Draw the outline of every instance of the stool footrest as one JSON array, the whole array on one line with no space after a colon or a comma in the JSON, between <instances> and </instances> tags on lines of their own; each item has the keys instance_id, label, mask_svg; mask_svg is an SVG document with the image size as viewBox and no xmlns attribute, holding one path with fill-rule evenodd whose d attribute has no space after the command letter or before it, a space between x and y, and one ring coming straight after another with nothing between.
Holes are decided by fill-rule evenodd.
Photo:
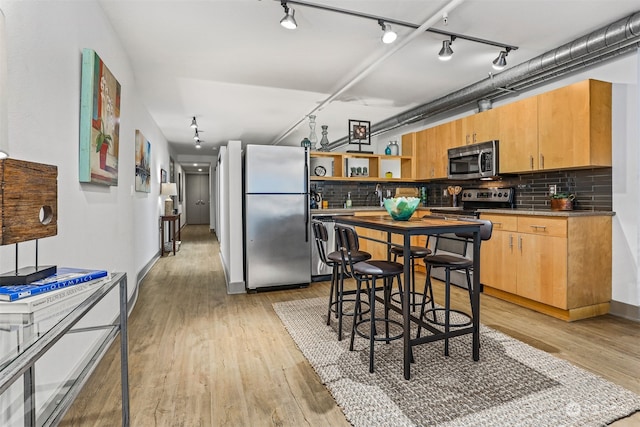
<instances>
[{"instance_id":1,"label":"stool footrest","mask_svg":"<svg viewBox=\"0 0 640 427\"><path fill-rule=\"evenodd\" d=\"M358 327L363 324L367 324L371 321L370 317L369 319L364 319L360 321L356 322L355 329L356 334L366 339L370 339L370 335L366 333L359 331ZM374 336L374 341L381 341L388 342L399 339L403 337L403 333L401 331L399 334L387 337ZM395 325L402 329L402 324L399 322L394 320L382 318L375 318L375 322L381 322Z\"/></svg>"},{"instance_id":2,"label":"stool footrest","mask_svg":"<svg viewBox=\"0 0 640 427\"><path fill-rule=\"evenodd\" d=\"M446 312L446 308L433 308L425 310L423 317L428 323L434 324L440 326L446 326L443 319L441 323L438 318L437 313L442 312ZM466 313L459 310L449 309L449 313L455 313L459 315L463 316L469 320L463 323L449 323L449 327L465 327L471 325L473 320L471 316ZM434 319L429 318L427 315L429 313L434 313Z\"/></svg>"}]
</instances>

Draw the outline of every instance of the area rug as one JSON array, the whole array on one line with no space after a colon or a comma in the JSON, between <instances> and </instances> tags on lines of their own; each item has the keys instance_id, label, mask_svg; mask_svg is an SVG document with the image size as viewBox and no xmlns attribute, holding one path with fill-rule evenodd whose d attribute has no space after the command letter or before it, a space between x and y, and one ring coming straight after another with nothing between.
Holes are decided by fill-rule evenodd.
<instances>
[{"instance_id":1,"label":"area rug","mask_svg":"<svg viewBox=\"0 0 640 427\"><path fill-rule=\"evenodd\" d=\"M389 344L377 343L375 349L375 373L368 373L368 340L357 336L354 351L349 351L350 322L345 320L345 336L341 342L337 341L336 322L326 326L327 298L315 298L273 304L274 308L292 338L328 388L350 423L355 426L563 426L603 426L640 410L640 396L560 359L485 326L481 327L481 360L475 363L471 356L471 335L450 339L450 356L443 356L443 341L415 347L410 381L404 380L402 365L402 339Z\"/></svg>"}]
</instances>

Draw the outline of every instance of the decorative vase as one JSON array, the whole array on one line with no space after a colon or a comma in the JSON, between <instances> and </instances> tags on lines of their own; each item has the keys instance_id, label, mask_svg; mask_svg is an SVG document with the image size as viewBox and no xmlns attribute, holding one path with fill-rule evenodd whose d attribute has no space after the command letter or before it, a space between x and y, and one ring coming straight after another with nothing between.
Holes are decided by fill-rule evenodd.
<instances>
[{"instance_id":1,"label":"decorative vase","mask_svg":"<svg viewBox=\"0 0 640 427\"><path fill-rule=\"evenodd\" d=\"M322 131L322 137L320 141L320 151L329 151L328 147L329 143L328 136L327 138L328 130L328 125L321 125Z\"/></svg>"},{"instance_id":2,"label":"decorative vase","mask_svg":"<svg viewBox=\"0 0 640 427\"><path fill-rule=\"evenodd\" d=\"M385 148L385 155L391 155L391 151L390 144Z\"/></svg>"},{"instance_id":3,"label":"decorative vase","mask_svg":"<svg viewBox=\"0 0 640 427\"><path fill-rule=\"evenodd\" d=\"M315 123L316 116L314 115L309 115L309 123L310 133L308 138L313 149L318 149L317 145L318 141L315 129L316 127L316 121Z\"/></svg>"},{"instance_id":4,"label":"decorative vase","mask_svg":"<svg viewBox=\"0 0 640 427\"><path fill-rule=\"evenodd\" d=\"M109 148L108 144L104 143L103 143L100 149L99 153L100 169L105 170L106 170L107 166L106 164L107 162L107 153Z\"/></svg>"},{"instance_id":5,"label":"decorative vase","mask_svg":"<svg viewBox=\"0 0 640 427\"><path fill-rule=\"evenodd\" d=\"M390 141L389 145L388 146L390 150L390 154L394 156L398 156L399 154L399 146L397 145L397 141L393 140L395 141Z\"/></svg>"},{"instance_id":6,"label":"decorative vase","mask_svg":"<svg viewBox=\"0 0 640 427\"><path fill-rule=\"evenodd\" d=\"M308 148L312 147L311 146L311 143L309 139L305 137L301 142L301 147Z\"/></svg>"}]
</instances>

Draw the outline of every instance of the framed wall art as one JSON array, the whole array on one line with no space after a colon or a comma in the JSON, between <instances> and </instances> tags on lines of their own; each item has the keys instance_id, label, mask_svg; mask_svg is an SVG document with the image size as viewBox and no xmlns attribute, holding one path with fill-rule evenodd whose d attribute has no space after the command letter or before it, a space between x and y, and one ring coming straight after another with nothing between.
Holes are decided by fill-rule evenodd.
<instances>
[{"instance_id":1,"label":"framed wall art","mask_svg":"<svg viewBox=\"0 0 640 427\"><path fill-rule=\"evenodd\" d=\"M182 175L179 171L178 176L178 194L179 202L183 202L183 196L182 179Z\"/></svg>"},{"instance_id":2,"label":"framed wall art","mask_svg":"<svg viewBox=\"0 0 640 427\"><path fill-rule=\"evenodd\" d=\"M169 170L169 182L175 183L176 182L175 177L175 164L173 158L170 157Z\"/></svg>"},{"instance_id":3,"label":"framed wall art","mask_svg":"<svg viewBox=\"0 0 640 427\"><path fill-rule=\"evenodd\" d=\"M135 137L135 191L150 193L151 184L150 186L151 171L150 164L151 160L150 149L150 143L139 130L136 130Z\"/></svg>"},{"instance_id":4,"label":"framed wall art","mask_svg":"<svg viewBox=\"0 0 640 427\"><path fill-rule=\"evenodd\" d=\"M92 49L83 49L82 60L80 126L79 181L83 182L114 186L118 185L119 122L120 114L121 86L97 54Z\"/></svg>"},{"instance_id":5,"label":"framed wall art","mask_svg":"<svg viewBox=\"0 0 640 427\"><path fill-rule=\"evenodd\" d=\"M167 171L163 169L161 169L160 182L162 183L166 183L168 182Z\"/></svg>"},{"instance_id":6,"label":"framed wall art","mask_svg":"<svg viewBox=\"0 0 640 427\"><path fill-rule=\"evenodd\" d=\"M370 134L370 121L358 120L348 120L348 138L350 144L358 144L358 151L346 151L351 152L374 153L367 151L362 151L362 145L371 145Z\"/></svg>"}]
</instances>

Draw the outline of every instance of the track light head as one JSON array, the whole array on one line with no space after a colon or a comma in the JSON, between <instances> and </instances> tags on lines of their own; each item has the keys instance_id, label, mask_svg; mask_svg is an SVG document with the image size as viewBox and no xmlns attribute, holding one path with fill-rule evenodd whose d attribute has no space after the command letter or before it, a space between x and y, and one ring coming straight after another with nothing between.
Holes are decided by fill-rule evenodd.
<instances>
[{"instance_id":1,"label":"track light head","mask_svg":"<svg viewBox=\"0 0 640 427\"><path fill-rule=\"evenodd\" d=\"M442 46L442 47L438 55L438 58L442 61L446 61L450 60L454 52L451 48L451 43L453 42L453 38L450 40L444 40Z\"/></svg>"},{"instance_id":2,"label":"track light head","mask_svg":"<svg viewBox=\"0 0 640 427\"><path fill-rule=\"evenodd\" d=\"M193 138L197 143L199 140L199 133L197 129L198 128L196 128Z\"/></svg>"},{"instance_id":3,"label":"track light head","mask_svg":"<svg viewBox=\"0 0 640 427\"><path fill-rule=\"evenodd\" d=\"M288 7L287 2L283 0L281 4L285 11L285 15L280 21L280 25L287 29L297 29L297 23L294 16L296 11L292 8Z\"/></svg>"},{"instance_id":4,"label":"track light head","mask_svg":"<svg viewBox=\"0 0 640 427\"><path fill-rule=\"evenodd\" d=\"M492 67L496 70L500 71L504 69L505 68L507 64L506 57L511 49L509 48L504 49L506 50L501 51L496 59L494 59Z\"/></svg>"},{"instance_id":5,"label":"track light head","mask_svg":"<svg viewBox=\"0 0 640 427\"><path fill-rule=\"evenodd\" d=\"M192 121L190 127L194 129L197 129L198 126L196 121L196 117L194 116L193 115Z\"/></svg>"},{"instance_id":6,"label":"track light head","mask_svg":"<svg viewBox=\"0 0 640 427\"><path fill-rule=\"evenodd\" d=\"M198 149L202 148L201 147L201 141L197 140L195 144L195 148Z\"/></svg>"},{"instance_id":7,"label":"track light head","mask_svg":"<svg viewBox=\"0 0 640 427\"><path fill-rule=\"evenodd\" d=\"M390 24L388 24L381 20L377 21L381 27L383 32L382 39L383 43L388 44L393 43L397 38L397 33L393 31Z\"/></svg>"}]
</instances>

